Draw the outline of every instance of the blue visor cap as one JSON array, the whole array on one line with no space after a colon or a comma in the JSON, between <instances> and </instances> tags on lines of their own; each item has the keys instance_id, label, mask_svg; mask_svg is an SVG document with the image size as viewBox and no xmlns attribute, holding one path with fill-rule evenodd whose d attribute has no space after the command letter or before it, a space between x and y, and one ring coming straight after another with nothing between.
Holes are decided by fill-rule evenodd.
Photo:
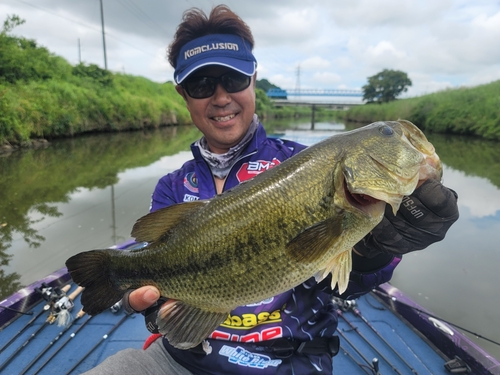
<instances>
[{"instance_id":1,"label":"blue visor cap","mask_svg":"<svg viewBox=\"0 0 500 375\"><path fill-rule=\"evenodd\" d=\"M211 34L193 40L183 46L180 52L177 61L177 65L174 74L175 82L179 84L194 71L202 67L210 65L216 65L225 66L251 77L255 72L257 64L256 60L251 50L250 44L245 40L239 36L231 34Z\"/></svg>"}]
</instances>

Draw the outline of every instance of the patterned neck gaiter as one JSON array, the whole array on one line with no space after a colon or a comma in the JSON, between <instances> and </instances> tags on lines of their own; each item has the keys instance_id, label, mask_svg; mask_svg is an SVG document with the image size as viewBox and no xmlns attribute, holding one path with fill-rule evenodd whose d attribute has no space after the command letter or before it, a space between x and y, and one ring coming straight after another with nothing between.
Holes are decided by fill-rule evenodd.
<instances>
[{"instance_id":1,"label":"patterned neck gaiter","mask_svg":"<svg viewBox=\"0 0 500 375\"><path fill-rule=\"evenodd\" d=\"M203 137L196 142L196 144L199 148L202 156L209 165L213 175L219 178L224 179L228 174L231 168L241 154L244 148L246 147L253 137L258 127L259 122L258 117L255 113L251 124L246 134L240 142L235 146L229 149L228 153L222 154L217 154L210 151L205 137Z\"/></svg>"}]
</instances>

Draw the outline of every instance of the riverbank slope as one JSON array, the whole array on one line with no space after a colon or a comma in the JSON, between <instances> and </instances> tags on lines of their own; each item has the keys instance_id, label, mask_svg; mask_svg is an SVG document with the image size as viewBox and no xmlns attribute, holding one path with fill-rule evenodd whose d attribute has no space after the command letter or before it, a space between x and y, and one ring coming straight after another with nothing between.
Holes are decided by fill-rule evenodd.
<instances>
[{"instance_id":1,"label":"riverbank slope","mask_svg":"<svg viewBox=\"0 0 500 375\"><path fill-rule=\"evenodd\" d=\"M426 132L430 132L473 136L500 141L500 80L491 83L470 88L464 88L450 89L418 97L399 100L383 104L368 104L352 108L342 114L342 120L347 121L367 123L383 119L405 119L410 121Z\"/></svg>"}]
</instances>

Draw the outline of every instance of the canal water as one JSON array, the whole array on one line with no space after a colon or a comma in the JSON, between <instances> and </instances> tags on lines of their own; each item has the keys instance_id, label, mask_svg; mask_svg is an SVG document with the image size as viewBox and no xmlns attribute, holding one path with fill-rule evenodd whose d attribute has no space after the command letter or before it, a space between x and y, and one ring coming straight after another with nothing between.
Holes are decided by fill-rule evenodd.
<instances>
[{"instance_id":1,"label":"canal water","mask_svg":"<svg viewBox=\"0 0 500 375\"><path fill-rule=\"evenodd\" d=\"M44 148L19 151L0 157L0 299L64 266L65 259L78 252L106 247L128 240L135 220L148 212L151 194L160 177L178 168L191 157L188 145L201 135L193 126L164 128L152 131L83 136L74 139L54 141ZM444 183L459 194L460 219L450 230L446 239L424 250L406 255L394 275L392 283L416 301L443 319L500 342L500 244L500 148L498 143L468 138L429 134L429 138L433 143L444 164ZM346 125L337 123L316 123L314 132L310 130L310 124L297 122L268 123L270 130L282 137L310 145L326 137L346 130ZM496 358L500 358L500 347L469 335Z\"/></svg>"}]
</instances>

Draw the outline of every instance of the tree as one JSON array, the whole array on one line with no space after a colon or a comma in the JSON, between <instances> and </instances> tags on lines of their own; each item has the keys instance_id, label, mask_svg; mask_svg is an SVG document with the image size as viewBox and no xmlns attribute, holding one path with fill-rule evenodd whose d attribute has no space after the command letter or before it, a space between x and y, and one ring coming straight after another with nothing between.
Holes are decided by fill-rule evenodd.
<instances>
[{"instance_id":1,"label":"tree","mask_svg":"<svg viewBox=\"0 0 500 375\"><path fill-rule=\"evenodd\" d=\"M368 77L368 84L362 87L363 91L363 99L370 103L376 102L380 103L384 103L396 100L396 97L402 93L407 91L408 87L412 85L412 83L407 74L401 71L384 69L383 71L371 77Z\"/></svg>"},{"instance_id":2,"label":"tree","mask_svg":"<svg viewBox=\"0 0 500 375\"><path fill-rule=\"evenodd\" d=\"M5 21L4 22L3 27L2 34L6 34L16 27L25 23L25 20L20 18L19 16L14 14L15 15L7 15L7 17Z\"/></svg>"}]
</instances>

